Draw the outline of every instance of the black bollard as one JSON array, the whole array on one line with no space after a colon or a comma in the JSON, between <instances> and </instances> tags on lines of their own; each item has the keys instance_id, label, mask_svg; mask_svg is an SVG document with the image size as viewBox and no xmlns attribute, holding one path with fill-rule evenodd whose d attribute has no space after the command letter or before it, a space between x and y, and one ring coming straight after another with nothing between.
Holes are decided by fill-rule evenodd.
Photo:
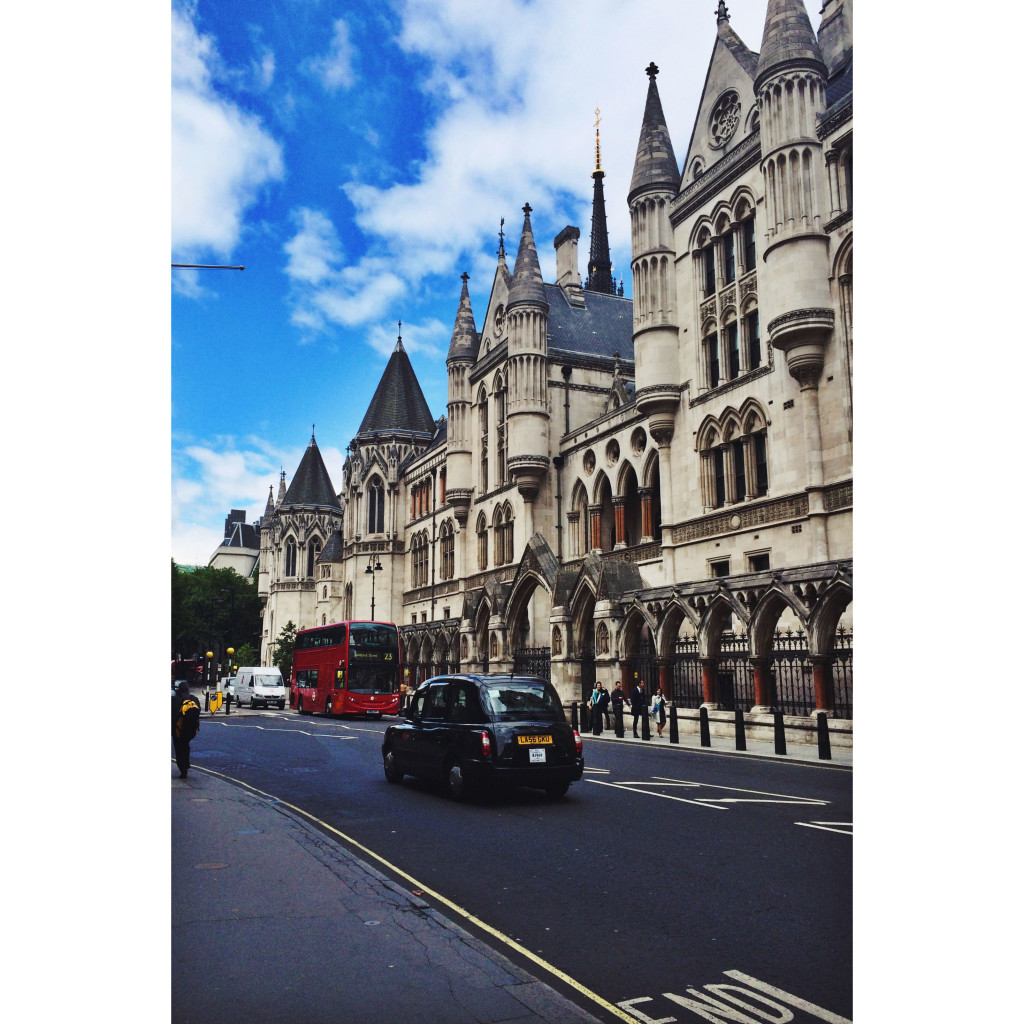
<instances>
[{"instance_id":1,"label":"black bollard","mask_svg":"<svg viewBox=\"0 0 1024 1024\"><path fill-rule=\"evenodd\" d=\"M225 716L230 714L232 699L232 694L228 693L225 699Z\"/></svg>"},{"instance_id":2,"label":"black bollard","mask_svg":"<svg viewBox=\"0 0 1024 1024\"><path fill-rule=\"evenodd\" d=\"M615 725L615 734L617 738L624 738L625 734L624 725L623 704L620 702L615 705L614 713Z\"/></svg>"},{"instance_id":3,"label":"black bollard","mask_svg":"<svg viewBox=\"0 0 1024 1024\"><path fill-rule=\"evenodd\" d=\"M576 702L573 702L571 706L571 725L573 729L579 731L578 707Z\"/></svg>"},{"instance_id":4,"label":"black bollard","mask_svg":"<svg viewBox=\"0 0 1024 1024\"><path fill-rule=\"evenodd\" d=\"M205 706L204 710L208 712L210 709L210 696L208 691L206 691L205 698Z\"/></svg>"},{"instance_id":5,"label":"black bollard","mask_svg":"<svg viewBox=\"0 0 1024 1024\"><path fill-rule=\"evenodd\" d=\"M736 745L735 749L739 751L746 751L745 729L743 713L741 709L735 709L735 741Z\"/></svg>"},{"instance_id":6,"label":"black bollard","mask_svg":"<svg viewBox=\"0 0 1024 1024\"><path fill-rule=\"evenodd\" d=\"M643 740L648 741L651 739L651 735L649 715L649 710L647 704L643 703L641 710L641 736Z\"/></svg>"},{"instance_id":7,"label":"black bollard","mask_svg":"<svg viewBox=\"0 0 1024 1024\"><path fill-rule=\"evenodd\" d=\"M703 706L700 709L700 743L702 747L711 747L709 719L707 707Z\"/></svg>"},{"instance_id":8,"label":"black bollard","mask_svg":"<svg viewBox=\"0 0 1024 1024\"><path fill-rule=\"evenodd\" d=\"M584 733L590 731L590 712L588 702L585 701L580 703L580 731Z\"/></svg>"},{"instance_id":9,"label":"black bollard","mask_svg":"<svg viewBox=\"0 0 1024 1024\"><path fill-rule=\"evenodd\" d=\"M679 735L677 713L676 705L673 703L670 708L670 743L679 744Z\"/></svg>"},{"instance_id":10,"label":"black bollard","mask_svg":"<svg viewBox=\"0 0 1024 1024\"><path fill-rule=\"evenodd\" d=\"M783 713L777 710L774 715L775 754L786 755L787 751L786 746L785 729L783 719Z\"/></svg>"},{"instance_id":11,"label":"black bollard","mask_svg":"<svg viewBox=\"0 0 1024 1024\"><path fill-rule=\"evenodd\" d=\"M827 760L831 760L831 754L828 724L828 715L824 712L818 712L817 719L818 755L820 759Z\"/></svg>"}]
</instances>

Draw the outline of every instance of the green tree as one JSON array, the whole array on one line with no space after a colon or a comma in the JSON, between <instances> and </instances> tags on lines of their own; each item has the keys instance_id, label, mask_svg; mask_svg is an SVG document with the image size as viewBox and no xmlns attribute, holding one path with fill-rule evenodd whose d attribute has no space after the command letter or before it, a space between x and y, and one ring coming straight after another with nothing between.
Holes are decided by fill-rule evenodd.
<instances>
[{"instance_id":1,"label":"green tree","mask_svg":"<svg viewBox=\"0 0 1024 1024\"><path fill-rule=\"evenodd\" d=\"M291 677L297 626L290 619L281 630L274 645L272 658L273 664L279 668L284 679L289 682Z\"/></svg>"},{"instance_id":2,"label":"green tree","mask_svg":"<svg viewBox=\"0 0 1024 1024\"><path fill-rule=\"evenodd\" d=\"M261 605L255 583L242 577L232 569L217 569L209 567L183 569L171 561L171 658L187 658L213 651L215 659L227 664L226 647L233 647L237 650L245 644L258 644L262 623Z\"/></svg>"},{"instance_id":3,"label":"green tree","mask_svg":"<svg viewBox=\"0 0 1024 1024\"><path fill-rule=\"evenodd\" d=\"M259 651L251 644L247 642L237 649L233 659L233 664L240 666L254 666L259 664Z\"/></svg>"}]
</instances>

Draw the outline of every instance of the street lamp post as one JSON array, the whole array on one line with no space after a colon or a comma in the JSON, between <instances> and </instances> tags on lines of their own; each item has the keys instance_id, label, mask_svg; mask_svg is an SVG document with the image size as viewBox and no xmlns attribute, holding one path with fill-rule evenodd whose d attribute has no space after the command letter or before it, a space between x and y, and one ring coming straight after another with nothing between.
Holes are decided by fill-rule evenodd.
<instances>
[{"instance_id":1,"label":"street lamp post","mask_svg":"<svg viewBox=\"0 0 1024 1024\"><path fill-rule=\"evenodd\" d=\"M235 650L232 646L226 649L227 657L227 664L226 675L229 676L233 675L234 667L232 663Z\"/></svg>"},{"instance_id":2,"label":"street lamp post","mask_svg":"<svg viewBox=\"0 0 1024 1024\"><path fill-rule=\"evenodd\" d=\"M383 567L378 559L374 563L374 558L371 554L364 572L371 576L371 621L375 621L375 579L376 573L382 571Z\"/></svg>"},{"instance_id":3,"label":"street lamp post","mask_svg":"<svg viewBox=\"0 0 1024 1024\"><path fill-rule=\"evenodd\" d=\"M213 670L213 651L209 649L206 653L207 662L206 683L207 690L209 689Z\"/></svg>"}]
</instances>

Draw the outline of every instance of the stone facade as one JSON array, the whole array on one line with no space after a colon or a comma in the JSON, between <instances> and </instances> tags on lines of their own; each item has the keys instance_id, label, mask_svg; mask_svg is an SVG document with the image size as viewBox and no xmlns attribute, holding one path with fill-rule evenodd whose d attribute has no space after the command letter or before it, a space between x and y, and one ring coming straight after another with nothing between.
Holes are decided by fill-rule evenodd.
<instances>
[{"instance_id":1,"label":"stone facade","mask_svg":"<svg viewBox=\"0 0 1024 1024\"><path fill-rule=\"evenodd\" d=\"M557 282L543 283L527 203L513 272L502 247L478 329L465 274L448 356L448 414L435 422L426 408L400 341L350 452L336 508L278 509L264 518L259 580L267 602L266 642L289 617L301 626L373 615L402 625L406 664L414 678L448 668L499 671L528 668L548 672L566 700L584 700L598 678L608 686L647 673L681 704L852 714L852 0L826 0L816 35L800 2L769 0L760 54L747 48L730 27L726 5L719 3L715 44L688 151L677 161L661 105L653 63L628 204L631 214L633 298L582 287L577 264L578 229L570 225L555 238ZM282 542L316 534L323 544L310 580L282 576ZM595 224L604 225L603 171L595 180ZM784 644L798 651L799 671L780 659ZM407 397L387 405L395 387Z\"/></svg>"}]
</instances>

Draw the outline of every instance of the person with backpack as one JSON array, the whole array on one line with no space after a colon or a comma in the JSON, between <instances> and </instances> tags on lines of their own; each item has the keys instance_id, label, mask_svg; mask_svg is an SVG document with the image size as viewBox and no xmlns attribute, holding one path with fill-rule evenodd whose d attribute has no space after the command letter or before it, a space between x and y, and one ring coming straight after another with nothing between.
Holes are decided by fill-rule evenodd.
<instances>
[{"instance_id":1,"label":"person with backpack","mask_svg":"<svg viewBox=\"0 0 1024 1024\"><path fill-rule=\"evenodd\" d=\"M174 747L175 759L181 777L186 778L190 763L190 743L199 730L200 709L198 703L192 698L186 681L181 681L172 699L171 714L172 739Z\"/></svg>"}]
</instances>

